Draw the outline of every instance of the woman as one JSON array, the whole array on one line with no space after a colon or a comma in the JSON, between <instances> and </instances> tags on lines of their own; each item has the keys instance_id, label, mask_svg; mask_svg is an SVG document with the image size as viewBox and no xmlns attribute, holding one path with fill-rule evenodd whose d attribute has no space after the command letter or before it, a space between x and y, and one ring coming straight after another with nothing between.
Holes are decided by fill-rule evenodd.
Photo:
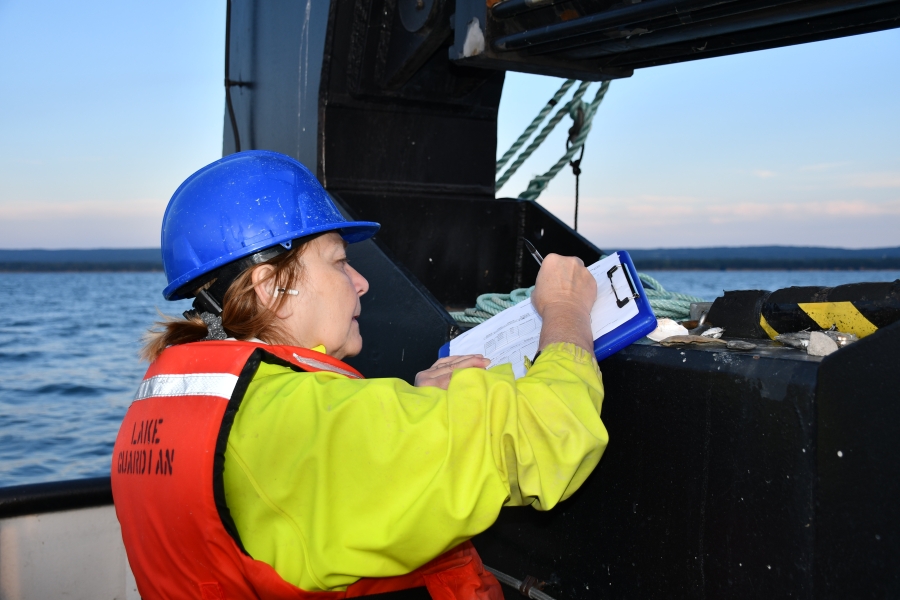
<instances>
[{"instance_id":1,"label":"woman","mask_svg":"<svg viewBox=\"0 0 900 600\"><path fill-rule=\"evenodd\" d=\"M344 598L425 586L433 598L497 600L503 595L468 540L494 523L502 506L529 505L547 511L576 490L598 462L608 440L599 416L603 390L592 348L589 314L597 284L578 259L549 255L540 270L532 300L543 320L539 357L526 376L516 381L508 364L490 369L482 356L445 357L417 376L415 387L397 379L367 380L340 359L360 353L363 343L356 320L369 283L346 261L345 246L373 236L378 224L345 221L313 175L293 159L272 152L252 151L227 156L190 176L174 194L163 219L162 246L169 301L194 296L194 309L152 333L144 353L152 363L126 416L115 445L112 472L114 500L129 558L142 598Z\"/></svg>"}]
</instances>

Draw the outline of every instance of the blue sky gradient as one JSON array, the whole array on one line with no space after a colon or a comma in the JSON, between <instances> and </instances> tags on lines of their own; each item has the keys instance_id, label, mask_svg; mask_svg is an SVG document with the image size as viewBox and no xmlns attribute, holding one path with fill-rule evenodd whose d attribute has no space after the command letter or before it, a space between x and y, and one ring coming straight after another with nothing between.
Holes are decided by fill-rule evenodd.
<instances>
[{"instance_id":1,"label":"blue sky gradient","mask_svg":"<svg viewBox=\"0 0 900 600\"><path fill-rule=\"evenodd\" d=\"M642 70L629 79L613 81L597 116L586 146L581 184L580 230L602 247L633 247L779 244L866 247L900 246L900 30ZM536 95L534 77L512 74L508 76L500 112L499 151L504 151L557 88L557 81ZM561 155L570 121L567 117L541 150L499 191L500 195L517 196L535 173L543 172ZM574 202L574 177L566 167L538 200L571 225Z\"/></svg>"},{"instance_id":2,"label":"blue sky gradient","mask_svg":"<svg viewBox=\"0 0 900 600\"><path fill-rule=\"evenodd\" d=\"M775 244L865 247L900 246L900 30L893 31L638 71L631 79L613 81L588 139L582 173L580 230L603 248ZM158 246L160 220L169 196L187 175L220 156L224 105L223 71L224 1L132 3L0 0L0 62L4 81L0 109L0 248L82 248ZM560 84L560 80L512 73L507 76L498 129L499 154L507 148ZM568 118L497 195L514 196L526 188L529 178L547 169L563 153ZM538 200L570 223L575 190L571 169L565 168Z\"/></svg>"}]
</instances>

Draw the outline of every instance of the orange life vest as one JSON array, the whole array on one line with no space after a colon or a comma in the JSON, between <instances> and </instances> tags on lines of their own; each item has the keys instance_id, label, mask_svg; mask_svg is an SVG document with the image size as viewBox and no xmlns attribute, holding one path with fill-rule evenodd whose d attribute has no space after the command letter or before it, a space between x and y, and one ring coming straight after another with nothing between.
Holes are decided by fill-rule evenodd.
<instances>
[{"instance_id":1,"label":"orange life vest","mask_svg":"<svg viewBox=\"0 0 900 600\"><path fill-rule=\"evenodd\" d=\"M340 592L307 592L283 580L269 564L255 560L245 552L225 501L223 476L225 447L230 429L250 381L262 361L284 365L298 371L333 371L354 379L363 377L349 365L317 352L293 347L229 341L208 341L170 347L151 365L125 417L115 443L112 464L112 485L115 507L127 554L141 595L145 600L186 598L207 600L264 598L302 600L337 600L425 586L434 600L499 600L504 597L496 579L485 570L471 542L466 542L407 575L384 578L364 578Z\"/></svg>"}]
</instances>

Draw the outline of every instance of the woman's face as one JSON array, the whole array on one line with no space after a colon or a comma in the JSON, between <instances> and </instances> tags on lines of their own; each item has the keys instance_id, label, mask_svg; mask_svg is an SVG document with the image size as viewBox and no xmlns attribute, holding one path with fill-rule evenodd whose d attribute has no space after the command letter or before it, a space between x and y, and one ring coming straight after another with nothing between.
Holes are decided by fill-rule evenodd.
<instances>
[{"instance_id":1,"label":"woman's face","mask_svg":"<svg viewBox=\"0 0 900 600\"><path fill-rule=\"evenodd\" d=\"M368 281L346 262L346 243L337 233L330 232L313 239L300 259L304 266L302 280L296 287L300 293L296 296L289 296L282 310L278 310L281 329L298 346L309 348L324 345L329 356L341 359L357 355L362 350L362 340L357 319L360 313L360 297L368 291Z\"/></svg>"}]
</instances>

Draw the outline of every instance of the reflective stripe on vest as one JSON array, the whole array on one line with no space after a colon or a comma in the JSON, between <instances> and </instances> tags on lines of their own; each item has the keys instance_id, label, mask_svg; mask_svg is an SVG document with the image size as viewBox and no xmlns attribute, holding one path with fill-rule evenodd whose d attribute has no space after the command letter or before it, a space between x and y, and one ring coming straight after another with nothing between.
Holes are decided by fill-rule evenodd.
<instances>
[{"instance_id":1,"label":"reflective stripe on vest","mask_svg":"<svg viewBox=\"0 0 900 600\"><path fill-rule=\"evenodd\" d=\"M147 378L141 383L135 396L134 401L144 400L150 398L184 396L214 396L230 400L239 378L236 374L224 373L210 373L208 374L174 375L158 375Z\"/></svg>"},{"instance_id":2,"label":"reflective stripe on vest","mask_svg":"<svg viewBox=\"0 0 900 600\"><path fill-rule=\"evenodd\" d=\"M283 580L270 565L253 559L243 549L223 496L224 444L247 387L261 362L286 365L298 371L329 371L351 378L362 378L355 369L335 359L309 350L244 342L201 342L170 347L151 365L125 417L115 443L112 472L113 496L126 550L141 596L146 600L158 598L269 598L279 600L337 600L425 586L433 598L444 600L502 600L499 584L484 568L472 544L467 542L405 576L359 580L342 592L308 592Z\"/></svg>"},{"instance_id":3,"label":"reflective stripe on vest","mask_svg":"<svg viewBox=\"0 0 900 600\"><path fill-rule=\"evenodd\" d=\"M294 352L293 357L297 363L320 370L327 370L353 378L358 378L358 376L348 370L337 367L323 362L315 358L308 357L302 357Z\"/></svg>"}]
</instances>

